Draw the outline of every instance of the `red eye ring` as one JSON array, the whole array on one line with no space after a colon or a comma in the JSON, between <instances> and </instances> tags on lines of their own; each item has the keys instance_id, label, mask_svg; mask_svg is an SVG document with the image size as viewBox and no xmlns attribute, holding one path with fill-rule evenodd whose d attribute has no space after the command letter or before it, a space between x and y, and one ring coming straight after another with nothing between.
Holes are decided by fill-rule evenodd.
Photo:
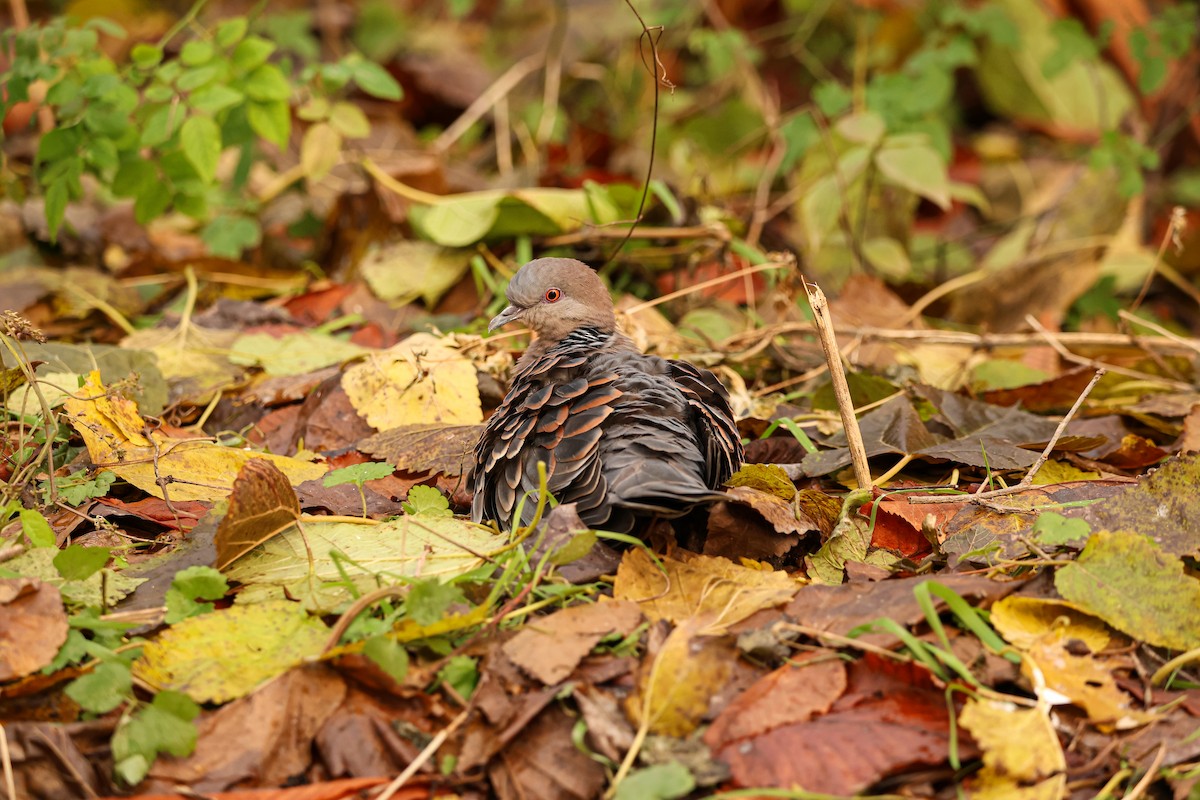
<instances>
[{"instance_id":1,"label":"red eye ring","mask_svg":"<svg viewBox=\"0 0 1200 800\"><path fill-rule=\"evenodd\" d=\"M557 288L553 287L546 290L544 297L544 301L551 303L557 302L562 296L562 292Z\"/></svg>"}]
</instances>

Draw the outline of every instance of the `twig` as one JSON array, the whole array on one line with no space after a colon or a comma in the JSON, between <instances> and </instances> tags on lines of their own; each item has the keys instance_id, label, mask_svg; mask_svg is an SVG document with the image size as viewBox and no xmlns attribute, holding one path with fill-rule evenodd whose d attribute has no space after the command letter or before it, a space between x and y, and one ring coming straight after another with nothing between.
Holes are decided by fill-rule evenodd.
<instances>
[{"instance_id":1,"label":"twig","mask_svg":"<svg viewBox=\"0 0 1200 800\"><path fill-rule=\"evenodd\" d=\"M0 723L0 763L2 763L4 780L8 800L17 800L11 757L9 750L7 735L4 725Z\"/></svg>"},{"instance_id":2,"label":"twig","mask_svg":"<svg viewBox=\"0 0 1200 800\"><path fill-rule=\"evenodd\" d=\"M429 761L450 735L465 722L470 712L469 708L461 712L448 726L438 733L418 755L383 791L375 800L389 800L425 763Z\"/></svg>"},{"instance_id":3,"label":"twig","mask_svg":"<svg viewBox=\"0 0 1200 800\"><path fill-rule=\"evenodd\" d=\"M338 643L345 632L361 612L381 600L390 597L402 597L411 589L408 585L383 587L360 597L340 616L331 631L321 652L322 657L327 655Z\"/></svg>"},{"instance_id":4,"label":"twig","mask_svg":"<svg viewBox=\"0 0 1200 800\"><path fill-rule=\"evenodd\" d=\"M1138 782L1124 797L1123 800L1138 800L1146 791L1157 776L1158 770L1165 757L1167 748L1167 741L1161 742L1156 755L1143 777Z\"/></svg>"},{"instance_id":5,"label":"twig","mask_svg":"<svg viewBox=\"0 0 1200 800\"><path fill-rule=\"evenodd\" d=\"M1045 463L1071 420L1092 390L1105 373L1105 369L1099 369L1060 422L1047 445L1021 481L1013 486L966 495L943 495L912 497L907 497L909 504L937 504L961 502L965 501L974 502L1021 492L1030 487L1036 474Z\"/></svg>"},{"instance_id":6,"label":"twig","mask_svg":"<svg viewBox=\"0 0 1200 800\"><path fill-rule=\"evenodd\" d=\"M1056 336L1048 330L1032 315L1026 315L1025 321L1042 335L1045 341L1066 361L1095 369L1103 370L1138 379L1161 383L1181 391L1187 391L1194 388L1190 384L1139 371L1108 364L1097 360L1076 355L1063 346Z\"/></svg>"},{"instance_id":7,"label":"twig","mask_svg":"<svg viewBox=\"0 0 1200 800\"><path fill-rule=\"evenodd\" d=\"M1165 663L1151 676L1150 680L1153 685L1163 685L1171 674L1186 664L1195 661L1200 661L1200 648L1196 648L1176 656Z\"/></svg>"},{"instance_id":8,"label":"twig","mask_svg":"<svg viewBox=\"0 0 1200 800\"><path fill-rule=\"evenodd\" d=\"M1184 338L1155 323L1137 316L1123 309L1119 309L1118 314L1120 318L1135 325L1141 326L1153 331L1160 335L1194 351L1200 353L1200 344L1197 340Z\"/></svg>"},{"instance_id":9,"label":"twig","mask_svg":"<svg viewBox=\"0 0 1200 800\"><path fill-rule=\"evenodd\" d=\"M519 61L511 67L474 101L467 108L433 143L433 150L443 152L451 146L501 98L505 96L523 80L534 72L546 62L542 54L533 54Z\"/></svg>"},{"instance_id":10,"label":"twig","mask_svg":"<svg viewBox=\"0 0 1200 800\"><path fill-rule=\"evenodd\" d=\"M1137 296L1130 307L1129 311L1136 311L1143 302L1162 263L1163 257L1169 244L1173 242L1179 243L1179 233L1186 225L1186 213L1182 206L1175 206L1172 210L1168 227L1157 251L1152 265L1144 280Z\"/></svg>"},{"instance_id":11,"label":"twig","mask_svg":"<svg viewBox=\"0 0 1200 800\"><path fill-rule=\"evenodd\" d=\"M847 440L858 489L871 490L873 485L865 450L844 370L829 314L828 304L823 292L817 284L805 280L804 284L829 369L832 383Z\"/></svg>"}]
</instances>

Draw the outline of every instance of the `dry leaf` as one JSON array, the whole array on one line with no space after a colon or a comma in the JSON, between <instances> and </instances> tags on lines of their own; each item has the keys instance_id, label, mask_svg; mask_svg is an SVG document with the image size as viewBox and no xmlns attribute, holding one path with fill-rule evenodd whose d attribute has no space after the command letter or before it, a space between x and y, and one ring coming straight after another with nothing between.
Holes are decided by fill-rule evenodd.
<instances>
[{"instance_id":1,"label":"dry leaf","mask_svg":"<svg viewBox=\"0 0 1200 800\"><path fill-rule=\"evenodd\" d=\"M615 601L565 608L547 617L530 620L519 633L503 645L504 654L526 673L548 685L556 684L568 677L579 663L603 637L611 633L629 635L641 621L642 615L635 603Z\"/></svg>"},{"instance_id":2,"label":"dry leaf","mask_svg":"<svg viewBox=\"0 0 1200 800\"><path fill-rule=\"evenodd\" d=\"M216 551L215 567L220 570L262 542L285 529L299 518L301 512L298 499L286 476L270 461L263 459L252 459L243 466L234 482L227 512L218 525L214 540Z\"/></svg>"}]
</instances>

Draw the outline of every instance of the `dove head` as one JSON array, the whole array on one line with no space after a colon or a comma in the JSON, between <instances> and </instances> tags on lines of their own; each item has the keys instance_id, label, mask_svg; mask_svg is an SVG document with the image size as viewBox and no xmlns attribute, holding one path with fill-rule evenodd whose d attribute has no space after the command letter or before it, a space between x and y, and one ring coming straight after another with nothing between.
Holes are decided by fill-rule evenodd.
<instances>
[{"instance_id":1,"label":"dove head","mask_svg":"<svg viewBox=\"0 0 1200 800\"><path fill-rule=\"evenodd\" d=\"M615 317L611 296L594 270L578 260L562 258L542 258L526 263L510 280L506 293L509 304L502 312L490 321L489 331L515 320L521 320L538 334L539 338L548 342L557 342L581 327L593 327L607 333L615 330Z\"/></svg>"}]
</instances>

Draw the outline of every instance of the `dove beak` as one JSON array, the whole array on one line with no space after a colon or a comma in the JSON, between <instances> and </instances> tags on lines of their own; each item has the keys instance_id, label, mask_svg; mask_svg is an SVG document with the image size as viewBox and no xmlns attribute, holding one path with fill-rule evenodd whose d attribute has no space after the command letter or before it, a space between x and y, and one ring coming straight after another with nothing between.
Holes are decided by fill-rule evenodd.
<instances>
[{"instance_id":1,"label":"dove beak","mask_svg":"<svg viewBox=\"0 0 1200 800\"><path fill-rule=\"evenodd\" d=\"M510 322L521 318L526 309L513 305L509 305L489 322L488 331L492 332L498 328Z\"/></svg>"}]
</instances>

